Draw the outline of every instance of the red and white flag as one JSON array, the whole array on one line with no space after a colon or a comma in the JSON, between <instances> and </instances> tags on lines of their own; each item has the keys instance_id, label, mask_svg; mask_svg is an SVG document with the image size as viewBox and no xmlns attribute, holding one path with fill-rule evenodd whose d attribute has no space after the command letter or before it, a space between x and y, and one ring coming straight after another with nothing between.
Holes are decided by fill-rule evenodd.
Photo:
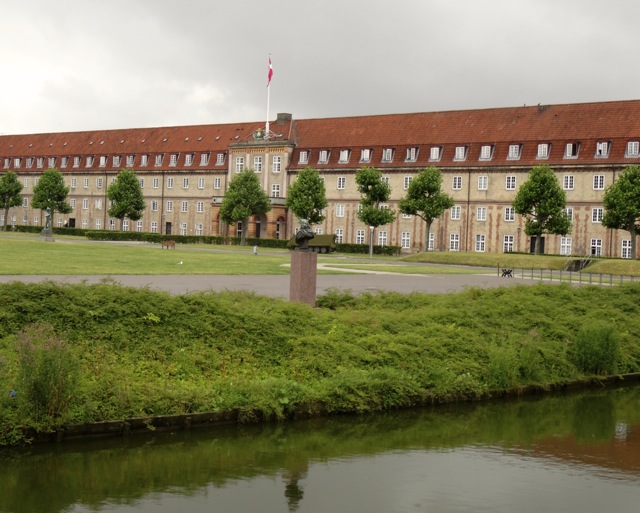
<instances>
[{"instance_id":1,"label":"red and white flag","mask_svg":"<svg viewBox=\"0 0 640 513\"><path fill-rule=\"evenodd\" d=\"M271 57L269 57L269 63L268 78L268 82L267 87L269 87L273 74L273 69L271 59Z\"/></svg>"}]
</instances>

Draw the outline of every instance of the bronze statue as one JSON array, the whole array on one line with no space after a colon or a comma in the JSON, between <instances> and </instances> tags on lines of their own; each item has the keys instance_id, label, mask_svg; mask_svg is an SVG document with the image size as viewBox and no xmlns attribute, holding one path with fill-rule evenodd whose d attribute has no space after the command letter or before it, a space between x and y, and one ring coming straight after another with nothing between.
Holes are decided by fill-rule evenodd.
<instances>
[{"instance_id":1,"label":"bronze statue","mask_svg":"<svg viewBox=\"0 0 640 513\"><path fill-rule=\"evenodd\" d=\"M311 229L310 225L306 219L300 219L300 227L297 232L295 236L300 249L300 251L308 251L308 241L314 238L314 234Z\"/></svg>"}]
</instances>

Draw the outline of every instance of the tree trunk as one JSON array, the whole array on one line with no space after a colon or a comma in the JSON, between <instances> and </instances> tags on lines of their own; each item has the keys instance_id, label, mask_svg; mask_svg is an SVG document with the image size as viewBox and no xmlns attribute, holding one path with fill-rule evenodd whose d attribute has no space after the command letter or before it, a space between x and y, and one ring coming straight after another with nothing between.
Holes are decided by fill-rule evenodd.
<instances>
[{"instance_id":1,"label":"tree trunk","mask_svg":"<svg viewBox=\"0 0 640 513\"><path fill-rule=\"evenodd\" d=\"M534 254L537 256L540 255L541 238L541 234L536 234Z\"/></svg>"},{"instance_id":2,"label":"tree trunk","mask_svg":"<svg viewBox=\"0 0 640 513\"><path fill-rule=\"evenodd\" d=\"M6 208L4 217L5 221L3 229L4 231L8 231L9 222L8 212L9 214L9 208Z\"/></svg>"},{"instance_id":3,"label":"tree trunk","mask_svg":"<svg viewBox=\"0 0 640 513\"><path fill-rule=\"evenodd\" d=\"M637 246L637 232L635 228L635 223L632 223L629 232L630 230L631 240L631 258L632 260L636 260Z\"/></svg>"},{"instance_id":4,"label":"tree trunk","mask_svg":"<svg viewBox=\"0 0 640 513\"><path fill-rule=\"evenodd\" d=\"M248 218L246 218L242 220L242 225L241 238L240 245L245 247L246 243L246 236L248 229Z\"/></svg>"},{"instance_id":5,"label":"tree trunk","mask_svg":"<svg viewBox=\"0 0 640 513\"><path fill-rule=\"evenodd\" d=\"M426 235L425 252L427 252L429 251L430 231L432 223L430 222L426 222Z\"/></svg>"}]
</instances>

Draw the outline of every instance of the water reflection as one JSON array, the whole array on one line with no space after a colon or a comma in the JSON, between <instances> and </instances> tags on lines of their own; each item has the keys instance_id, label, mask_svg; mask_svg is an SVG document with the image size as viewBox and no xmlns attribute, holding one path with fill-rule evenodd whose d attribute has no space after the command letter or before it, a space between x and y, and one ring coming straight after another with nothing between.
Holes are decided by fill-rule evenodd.
<instances>
[{"instance_id":1,"label":"water reflection","mask_svg":"<svg viewBox=\"0 0 640 513\"><path fill-rule=\"evenodd\" d=\"M568 512L637 511L640 492L640 387L560 397L500 403L451 406L391 413L377 416L318 419L282 425L227 427L206 432L198 431L47 446L0 452L0 512L158 512L169 511L212 512L357 512L450 511Z\"/></svg>"}]
</instances>

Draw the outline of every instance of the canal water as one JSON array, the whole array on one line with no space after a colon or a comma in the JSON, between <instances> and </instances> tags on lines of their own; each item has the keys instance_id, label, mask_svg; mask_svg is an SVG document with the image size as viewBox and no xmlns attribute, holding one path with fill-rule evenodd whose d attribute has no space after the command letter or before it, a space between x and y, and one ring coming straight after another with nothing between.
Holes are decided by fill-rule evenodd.
<instances>
[{"instance_id":1,"label":"canal water","mask_svg":"<svg viewBox=\"0 0 640 513\"><path fill-rule=\"evenodd\" d=\"M486 512L497 513L603 513L637 513L640 509L640 386L575 394L490 403L443 406L369 416L349 416L273 425L247 425L174 433L159 433L122 439L74 442L0 451L0 513L69 513L102 512L277 513L281 512L320 513Z\"/></svg>"}]
</instances>

